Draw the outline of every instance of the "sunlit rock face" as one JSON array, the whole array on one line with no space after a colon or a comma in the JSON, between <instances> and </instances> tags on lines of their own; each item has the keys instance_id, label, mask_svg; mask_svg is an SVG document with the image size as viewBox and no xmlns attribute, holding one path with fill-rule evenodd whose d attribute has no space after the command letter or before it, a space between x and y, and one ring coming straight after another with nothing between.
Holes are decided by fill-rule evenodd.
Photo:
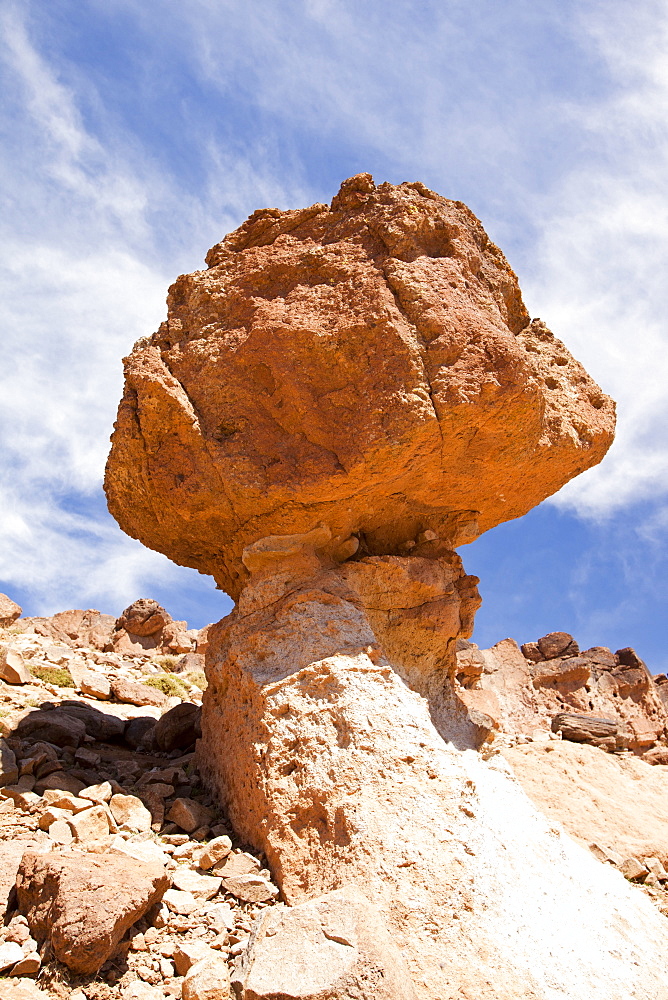
<instances>
[{"instance_id":1,"label":"sunlit rock face","mask_svg":"<svg viewBox=\"0 0 668 1000\"><path fill-rule=\"evenodd\" d=\"M352 534L364 555L405 554L429 532L443 548L454 548L500 522L522 515L578 473L600 461L613 437L614 406L540 320L530 321L513 271L470 210L415 183L375 185L367 173L346 180L332 202L294 211L260 210L207 254L208 269L180 277L170 289L168 319L153 336L140 341L126 360L126 381L107 468L106 488L110 509L125 531L180 563L213 575L222 588L237 598L249 573L241 560L242 549L268 535L304 533L324 523L332 534L326 550L337 561L349 555Z\"/></svg>"}]
</instances>

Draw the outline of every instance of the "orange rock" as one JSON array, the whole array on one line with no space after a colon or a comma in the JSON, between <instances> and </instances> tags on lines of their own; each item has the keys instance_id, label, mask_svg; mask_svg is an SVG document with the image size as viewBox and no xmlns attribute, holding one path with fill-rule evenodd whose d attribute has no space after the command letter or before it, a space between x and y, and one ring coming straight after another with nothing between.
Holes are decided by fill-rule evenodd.
<instances>
[{"instance_id":1,"label":"orange rock","mask_svg":"<svg viewBox=\"0 0 668 1000\"><path fill-rule=\"evenodd\" d=\"M298 211L261 210L207 254L208 270L180 277L170 290L168 320L153 337L140 341L126 360L126 381L107 468L106 488L110 509L125 531L180 563L213 575L220 586L236 598L249 574L240 557L243 549L267 535L304 533L323 522L332 532L323 549L336 560L348 557L357 545L368 555L401 554L415 544L427 554L437 545L451 549L503 521L519 517L575 475L601 460L612 439L614 406L539 319L530 323L514 273L465 205L443 198L417 183L375 185L367 173L347 180L330 207L320 204Z\"/></svg>"}]
</instances>

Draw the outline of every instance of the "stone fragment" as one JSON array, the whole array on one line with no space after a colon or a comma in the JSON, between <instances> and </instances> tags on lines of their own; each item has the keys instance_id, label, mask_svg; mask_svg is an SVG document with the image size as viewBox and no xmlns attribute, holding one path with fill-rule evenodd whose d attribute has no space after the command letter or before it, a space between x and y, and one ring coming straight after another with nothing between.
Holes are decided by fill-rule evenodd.
<instances>
[{"instance_id":1,"label":"stone fragment","mask_svg":"<svg viewBox=\"0 0 668 1000\"><path fill-rule=\"evenodd\" d=\"M660 880L664 881L668 880L668 873L660 859L653 857L643 858L642 863L646 868Z\"/></svg>"},{"instance_id":2,"label":"stone fragment","mask_svg":"<svg viewBox=\"0 0 668 1000\"><path fill-rule=\"evenodd\" d=\"M38 951L30 951L24 955L20 961L18 961L11 971L11 976L35 976L39 971L41 967L41 959Z\"/></svg>"},{"instance_id":3,"label":"stone fragment","mask_svg":"<svg viewBox=\"0 0 668 1000\"><path fill-rule=\"evenodd\" d=\"M573 636L564 632L553 632L539 639L537 643L539 651L544 659L550 659L562 656L578 656L579 651L579 647Z\"/></svg>"},{"instance_id":4,"label":"stone fragment","mask_svg":"<svg viewBox=\"0 0 668 1000\"><path fill-rule=\"evenodd\" d=\"M575 713L561 712L552 718L551 728L553 732L561 732L562 738L575 742L587 742L598 741L616 736L618 728L617 722L612 719L604 719L586 715L580 715Z\"/></svg>"},{"instance_id":5,"label":"stone fragment","mask_svg":"<svg viewBox=\"0 0 668 1000\"><path fill-rule=\"evenodd\" d=\"M17 963L23 959L23 950L20 945L14 942L7 941L0 943L0 972L10 969Z\"/></svg>"},{"instance_id":6,"label":"stone fragment","mask_svg":"<svg viewBox=\"0 0 668 1000\"><path fill-rule=\"evenodd\" d=\"M623 874L626 879L630 881L643 881L649 870L636 857L628 857L621 862L618 866L619 871Z\"/></svg>"},{"instance_id":7,"label":"stone fragment","mask_svg":"<svg viewBox=\"0 0 668 1000\"><path fill-rule=\"evenodd\" d=\"M48 828L48 833L50 838L54 843L66 846L74 842L75 836L71 826L67 820L60 818L53 821Z\"/></svg>"},{"instance_id":8,"label":"stone fragment","mask_svg":"<svg viewBox=\"0 0 668 1000\"><path fill-rule=\"evenodd\" d=\"M111 683L111 690L113 695L118 701L139 706L156 706L161 707L168 704L168 698L155 688L124 678L115 678Z\"/></svg>"},{"instance_id":9,"label":"stone fragment","mask_svg":"<svg viewBox=\"0 0 668 1000\"><path fill-rule=\"evenodd\" d=\"M221 932L234 930L235 924L235 918L233 910L229 903L224 902L222 903L217 903L207 910L206 918L208 925L217 931Z\"/></svg>"},{"instance_id":10,"label":"stone fragment","mask_svg":"<svg viewBox=\"0 0 668 1000\"><path fill-rule=\"evenodd\" d=\"M43 793L43 800L45 804L51 808L55 808L68 811L74 814L90 807L90 800L75 795L68 791L60 789L45 789Z\"/></svg>"},{"instance_id":11,"label":"stone fragment","mask_svg":"<svg viewBox=\"0 0 668 1000\"><path fill-rule=\"evenodd\" d=\"M72 797L78 797L80 792L85 788L85 782L61 770L58 770L37 781L35 787L35 791L42 796L46 791L53 790L71 793Z\"/></svg>"},{"instance_id":12,"label":"stone fragment","mask_svg":"<svg viewBox=\"0 0 668 1000\"><path fill-rule=\"evenodd\" d=\"M100 855L82 854L40 854L26 851L21 862L16 882L19 909L27 918L33 937L40 942L48 937L55 956L76 973L95 973L113 953L124 934L162 895L169 884L169 879L162 865L149 864L115 854Z\"/></svg>"},{"instance_id":13,"label":"stone fragment","mask_svg":"<svg viewBox=\"0 0 668 1000\"><path fill-rule=\"evenodd\" d=\"M232 981L234 995L241 1000L319 1000L324 997L354 997L360 1000L415 1000L416 994L398 949L374 907L359 890L351 887L332 892L289 909L271 907L257 922L246 950Z\"/></svg>"},{"instance_id":14,"label":"stone fragment","mask_svg":"<svg viewBox=\"0 0 668 1000\"><path fill-rule=\"evenodd\" d=\"M620 866L623 862L623 858L618 852L602 846L592 841L588 846L593 855L600 861L610 863L616 866Z\"/></svg>"},{"instance_id":15,"label":"stone fragment","mask_svg":"<svg viewBox=\"0 0 668 1000\"><path fill-rule=\"evenodd\" d=\"M39 813L38 827L43 830L48 830L52 824L59 820L66 820L71 817L72 812L57 808L57 807L48 806Z\"/></svg>"},{"instance_id":16,"label":"stone fragment","mask_svg":"<svg viewBox=\"0 0 668 1000\"><path fill-rule=\"evenodd\" d=\"M538 662L544 658L537 643L535 642L529 642L521 645L521 651L526 659L532 662Z\"/></svg>"},{"instance_id":17,"label":"stone fragment","mask_svg":"<svg viewBox=\"0 0 668 1000\"><path fill-rule=\"evenodd\" d=\"M173 668L174 673L197 673L204 672L205 658L202 652L188 652L180 658Z\"/></svg>"},{"instance_id":18,"label":"stone fragment","mask_svg":"<svg viewBox=\"0 0 668 1000\"><path fill-rule=\"evenodd\" d=\"M0 786L13 785L18 781L19 775L19 770L14 753L3 739L0 739Z\"/></svg>"},{"instance_id":19,"label":"stone fragment","mask_svg":"<svg viewBox=\"0 0 668 1000\"><path fill-rule=\"evenodd\" d=\"M109 807L115 821L122 827L135 832L150 831L152 819L150 812L139 798L133 795L115 794L110 798Z\"/></svg>"},{"instance_id":20,"label":"stone fragment","mask_svg":"<svg viewBox=\"0 0 668 1000\"><path fill-rule=\"evenodd\" d=\"M223 878L223 886L238 899L246 902L259 903L266 902L277 897L279 890L270 881L257 874L236 875Z\"/></svg>"},{"instance_id":21,"label":"stone fragment","mask_svg":"<svg viewBox=\"0 0 668 1000\"><path fill-rule=\"evenodd\" d=\"M201 852L196 855L196 860L199 867L204 870L208 870L229 856L232 846L232 842L228 836L225 835L215 838L208 843Z\"/></svg>"},{"instance_id":22,"label":"stone fragment","mask_svg":"<svg viewBox=\"0 0 668 1000\"><path fill-rule=\"evenodd\" d=\"M173 952L173 960L176 971L180 976L185 976L189 969L198 962L204 959L213 959L218 957L210 947L205 942L194 940L178 942Z\"/></svg>"},{"instance_id":23,"label":"stone fragment","mask_svg":"<svg viewBox=\"0 0 668 1000\"><path fill-rule=\"evenodd\" d=\"M222 878L204 875L201 875L196 872L186 868L187 869L177 869L173 874L173 886L177 889L189 892L197 899L211 900L218 892L221 885Z\"/></svg>"},{"instance_id":24,"label":"stone fragment","mask_svg":"<svg viewBox=\"0 0 668 1000\"><path fill-rule=\"evenodd\" d=\"M174 800L167 814L166 818L190 834L200 826L209 825L214 817L211 809L192 799L184 797L179 797Z\"/></svg>"},{"instance_id":25,"label":"stone fragment","mask_svg":"<svg viewBox=\"0 0 668 1000\"><path fill-rule=\"evenodd\" d=\"M170 861L169 857L159 844L149 840L139 842L130 840L125 840L119 836L114 839L110 848L131 857L147 862L159 863L165 865Z\"/></svg>"},{"instance_id":26,"label":"stone fragment","mask_svg":"<svg viewBox=\"0 0 668 1000\"><path fill-rule=\"evenodd\" d=\"M22 612L22 608L5 594L0 594L0 628L6 628L12 625L20 616Z\"/></svg>"},{"instance_id":27,"label":"stone fragment","mask_svg":"<svg viewBox=\"0 0 668 1000\"><path fill-rule=\"evenodd\" d=\"M0 790L0 794L13 800L14 806L22 811L27 812L40 803L40 796L32 791L27 791L24 786L18 785L12 785L5 786Z\"/></svg>"},{"instance_id":28,"label":"stone fragment","mask_svg":"<svg viewBox=\"0 0 668 1000\"><path fill-rule=\"evenodd\" d=\"M204 958L190 968L183 980L182 989L182 1000L230 1000L230 976L227 962L222 958L217 956L213 958Z\"/></svg>"},{"instance_id":29,"label":"stone fragment","mask_svg":"<svg viewBox=\"0 0 668 1000\"><path fill-rule=\"evenodd\" d=\"M151 746L153 741L152 737L155 728L156 722L154 718L146 716L142 716L129 720L125 728L124 741L133 749Z\"/></svg>"},{"instance_id":30,"label":"stone fragment","mask_svg":"<svg viewBox=\"0 0 668 1000\"><path fill-rule=\"evenodd\" d=\"M169 752L178 748L185 748L192 744L201 733L199 726L199 721L201 710L198 706L188 702L184 702L167 711L156 724L154 732L154 739L157 747L164 752Z\"/></svg>"},{"instance_id":31,"label":"stone fragment","mask_svg":"<svg viewBox=\"0 0 668 1000\"><path fill-rule=\"evenodd\" d=\"M28 668L25 664L22 654L17 650L13 649L9 646L2 646L0 649L0 680L4 681L9 684L13 684L20 685L31 682L33 678Z\"/></svg>"},{"instance_id":32,"label":"stone fragment","mask_svg":"<svg viewBox=\"0 0 668 1000\"><path fill-rule=\"evenodd\" d=\"M168 612L154 600L142 598L137 600L125 609L116 621L116 630L124 629L131 634L144 637L153 635L161 630L172 620Z\"/></svg>"},{"instance_id":33,"label":"stone fragment","mask_svg":"<svg viewBox=\"0 0 668 1000\"><path fill-rule=\"evenodd\" d=\"M101 783L84 788L80 793L80 798L100 805L109 802L112 796L112 787L108 780Z\"/></svg>"},{"instance_id":34,"label":"stone fragment","mask_svg":"<svg viewBox=\"0 0 668 1000\"><path fill-rule=\"evenodd\" d=\"M20 721L17 727L17 733L21 739L30 738L37 741L44 741L61 747L68 746L78 747L82 743L86 733L86 727L81 720L59 709L32 711Z\"/></svg>"},{"instance_id":35,"label":"stone fragment","mask_svg":"<svg viewBox=\"0 0 668 1000\"><path fill-rule=\"evenodd\" d=\"M100 700L108 700L111 696L111 685L109 679L104 675L96 671L87 668L82 674L79 681L79 687L82 693L86 696Z\"/></svg>"},{"instance_id":36,"label":"stone fragment","mask_svg":"<svg viewBox=\"0 0 668 1000\"><path fill-rule=\"evenodd\" d=\"M109 816L105 806L98 805L72 815L68 822L76 842L86 843L90 841L98 840L108 835L110 830Z\"/></svg>"},{"instance_id":37,"label":"stone fragment","mask_svg":"<svg viewBox=\"0 0 668 1000\"><path fill-rule=\"evenodd\" d=\"M3 980L2 987L2 1000L45 1000L44 994L33 981L27 978L15 979L11 979ZM71 999L75 998L73 994Z\"/></svg>"},{"instance_id":38,"label":"stone fragment","mask_svg":"<svg viewBox=\"0 0 668 1000\"><path fill-rule=\"evenodd\" d=\"M187 916L191 914L197 907L197 902L191 892L174 889L169 889L164 893L163 900L171 912Z\"/></svg>"},{"instance_id":39,"label":"stone fragment","mask_svg":"<svg viewBox=\"0 0 668 1000\"><path fill-rule=\"evenodd\" d=\"M550 684L575 684L580 687L586 684L591 675L591 661L583 657L567 657L547 659L536 664L531 671L534 686Z\"/></svg>"},{"instance_id":40,"label":"stone fragment","mask_svg":"<svg viewBox=\"0 0 668 1000\"><path fill-rule=\"evenodd\" d=\"M245 852L239 852L231 855L227 856L222 862L215 863L213 867L214 874L223 878L236 878L243 875L253 874L254 875L259 873L261 867L259 861L253 856Z\"/></svg>"}]
</instances>

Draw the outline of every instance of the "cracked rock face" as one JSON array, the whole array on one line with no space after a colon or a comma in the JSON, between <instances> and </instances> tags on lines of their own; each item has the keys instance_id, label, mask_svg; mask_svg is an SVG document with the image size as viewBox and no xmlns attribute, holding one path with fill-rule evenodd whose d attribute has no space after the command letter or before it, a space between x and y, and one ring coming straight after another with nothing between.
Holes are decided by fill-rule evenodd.
<instances>
[{"instance_id":1,"label":"cracked rock face","mask_svg":"<svg viewBox=\"0 0 668 1000\"><path fill-rule=\"evenodd\" d=\"M126 360L126 381L107 469L106 489L111 511L125 531L180 563L210 574L236 599L249 575L241 551L265 536L308 532L322 522L331 530L325 553L340 562L359 541L364 555L407 554L416 542L454 548L500 522L522 515L578 473L600 461L612 439L615 407L540 320L529 321L514 273L470 210L415 183L375 185L367 173L347 180L332 203L295 211L261 210L207 254L208 269L180 277L170 289L168 319L153 336L140 341Z\"/></svg>"}]
</instances>

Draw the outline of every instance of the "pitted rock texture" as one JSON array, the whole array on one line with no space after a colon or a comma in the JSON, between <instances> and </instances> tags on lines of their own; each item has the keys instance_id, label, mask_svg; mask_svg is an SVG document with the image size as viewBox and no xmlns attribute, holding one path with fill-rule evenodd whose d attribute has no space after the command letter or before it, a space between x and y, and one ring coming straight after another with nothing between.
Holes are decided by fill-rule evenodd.
<instances>
[{"instance_id":1,"label":"pitted rock texture","mask_svg":"<svg viewBox=\"0 0 668 1000\"><path fill-rule=\"evenodd\" d=\"M125 531L180 563L213 575L220 586L237 598L248 575L240 553L262 537L307 532L323 522L332 532L324 551L340 562L359 544L363 555L402 554L412 546L453 548L504 520L519 517L580 472L600 461L612 439L615 407L540 320L530 321L514 273L466 205L445 199L418 183L375 185L367 173L347 180L332 203L295 211L261 210L207 254L208 270L180 277L169 291L168 318L156 334L139 342L126 360L125 385L106 474L106 490L111 511Z\"/></svg>"},{"instance_id":2,"label":"pitted rock texture","mask_svg":"<svg viewBox=\"0 0 668 1000\"><path fill-rule=\"evenodd\" d=\"M292 980L303 992L285 993L278 964L272 964L277 979L265 990L273 940L250 943L243 976L234 980L242 997L323 996L366 996L365 992L307 992L325 971L318 948L340 963L342 952L327 945L314 921L300 922L300 905L317 906L313 898L357 885L372 903L402 955L416 995L429 1000L518 1000L630 1000L667 998L665 918L621 877L558 831L528 801L499 754L486 761L471 750L471 725L449 697L455 638L466 619L471 586L447 558L427 568L422 557L372 557L307 575L312 552L298 549L297 541L272 539L248 553L254 572L235 612L209 630L206 660L208 680L198 758L200 771L225 804L237 834L263 852L290 908L271 927L279 936L284 918L288 953L297 937L312 942L300 951L299 975ZM432 632L411 626L407 612L418 607L425 621L439 622ZM438 633L452 625L449 644Z\"/></svg>"}]
</instances>

